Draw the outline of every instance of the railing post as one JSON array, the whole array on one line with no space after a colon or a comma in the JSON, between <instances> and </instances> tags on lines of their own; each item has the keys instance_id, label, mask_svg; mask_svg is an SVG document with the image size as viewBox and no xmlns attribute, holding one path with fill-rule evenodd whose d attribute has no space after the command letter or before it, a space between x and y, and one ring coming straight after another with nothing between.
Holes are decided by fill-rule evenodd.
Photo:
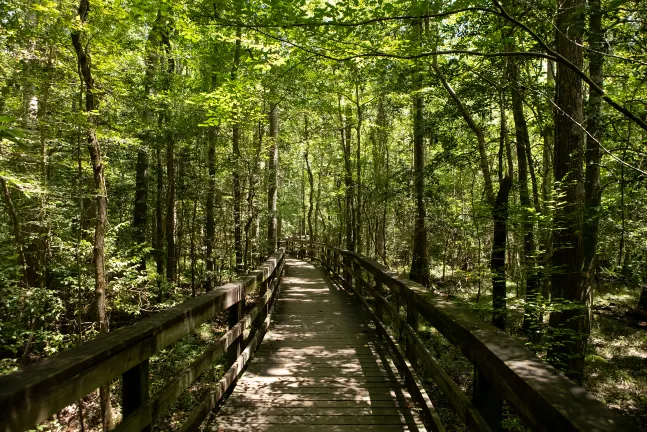
<instances>
[{"instance_id":1,"label":"railing post","mask_svg":"<svg viewBox=\"0 0 647 432\"><path fill-rule=\"evenodd\" d=\"M351 263L350 259L344 254L342 260L343 267L343 271L342 275L343 279L348 285L352 285L352 282L349 270Z\"/></svg>"},{"instance_id":2,"label":"railing post","mask_svg":"<svg viewBox=\"0 0 647 432\"><path fill-rule=\"evenodd\" d=\"M363 289L363 285L361 281L361 267L359 263L356 259L352 259L352 263L355 274L355 287L360 296L360 297L364 298L365 294Z\"/></svg>"},{"instance_id":3,"label":"railing post","mask_svg":"<svg viewBox=\"0 0 647 432\"><path fill-rule=\"evenodd\" d=\"M122 413L124 418L146 403L149 397L149 359L145 360L122 374ZM141 430L147 432L151 430L151 426L149 425Z\"/></svg>"},{"instance_id":4,"label":"railing post","mask_svg":"<svg viewBox=\"0 0 647 432\"><path fill-rule=\"evenodd\" d=\"M272 282L273 277L272 279L271 274L266 280L261 283L261 287L259 292L259 296L262 300L268 290L268 288ZM269 301L265 306L263 310L263 312L258 320L260 322L262 322L267 316L269 312ZM278 266L276 270L278 276Z\"/></svg>"},{"instance_id":5,"label":"railing post","mask_svg":"<svg viewBox=\"0 0 647 432\"><path fill-rule=\"evenodd\" d=\"M242 313L242 307L243 303L244 293L241 295L242 299L227 309L228 313L228 328L230 329L236 325L240 321ZM241 333L232 344L228 347L228 366L233 365L236 361L241 352L242 341L243 339L243 334Z\"/></svg>"},{"instance_id":6,"label":"railing post","mask_svg":"<svg viewBox=\"0 0 647 432\"><path fill-rule=\"evenodd\" d=\"M374 289L376 294L374 297L375 307L375 311L376 315L381 322L384 322L384 307L381 300L377 297L377 293L378 294L383 297L384 291L383 293L383 288L381 280L379 280L377 276L374 275L375 284ZM382 334L378 331L378 336L381 341L382 339Z\"/></svg>"},{"instance_id":7,"label":"railing post","mask_svg":"<svg viewBox=\"0 0 647 432\"><path fill-rule=\"evenodd\" d=\"M411 290L407 289L406 302L406 314L407 324L412 328L414 332L418 332L419 321L419 317L414 298L414 294ZM406 344L406 355L410 363L415 367L416 365L416 351L414 342L412 337L408 337Z\"/></svg>"},{"instance_id":8,"label":"railing post","mask_svg":"<svg viewBox=\"0 0 647 432\"><path fill-rule=\"evenodd\" d=\"M501 396L494 389L486 377L486 375L475 366L474 370L473 393L473 404L480 412L492 430L496 431L500 430L502 414L502 405L503 401Z\"/></svg>"}]
</instances>

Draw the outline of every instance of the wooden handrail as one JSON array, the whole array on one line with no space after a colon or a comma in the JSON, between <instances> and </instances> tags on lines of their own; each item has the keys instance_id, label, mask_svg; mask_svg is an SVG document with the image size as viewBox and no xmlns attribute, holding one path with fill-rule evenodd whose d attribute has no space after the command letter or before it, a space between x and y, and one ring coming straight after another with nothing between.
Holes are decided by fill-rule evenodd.
<instances>
[{"instance_id":1,"label":"wooden handrail","mask_svg":"<svg viewBox=\"0 0 647 432\"><path fill-rule=\"evenodd\" d=\"M268 308L282 273L285 251L281 249L269 257L261 267L242 279L221 286L212 291L160 312L135 324L104 335L0 378L0 432L21 431L32 427L101 386L122 375L124 382L124 420L126 424L134 420L127 417L132 414L137 417L134 422L137 430L145 429L162 412L226 349L230 354L230 365L236 362L240 354L243 331L259 316L266 320ZM148 359L168 346L194 331L198 326L225 311L229 311L231 329L190 366L173 379L151 403L148 398ZM261 301L247 317L240 317L240 308L247 292L251 291L261 288ZM137 389L141 394L131 394Z\"/></svg>"},{"instance_id":2,"label":"wooden handrail","mask_svg":"<svg viewBox=\"0 0 647 432\"><path fill-rule=\"evenodd\" d=\"M417 283L401 277L397 273L378 263L357 253L301 239L287 239L287 251L299 250L318 261L336 278L359 295L368 287L375 306L370 312L380 318L385 310L405 337L406 346L403 351L414 369L432 377L469 428L473 430L499 429L502 400L506 401L531 429L545 431L637 431L635 426L596 399L588 392L538 357L531 351L506 333L479 318L469 311L456 305ZM423 317L466 356L474 366L475 376L472 403L441 368L416 334L418 314ZM382 286L388 287L399 305L393 307L381 293ZM398 309L400 304L406 309L407 319L402 318ZM363 271L372 276L374 285L362 277Z\"/></svg>"}]
</instances>

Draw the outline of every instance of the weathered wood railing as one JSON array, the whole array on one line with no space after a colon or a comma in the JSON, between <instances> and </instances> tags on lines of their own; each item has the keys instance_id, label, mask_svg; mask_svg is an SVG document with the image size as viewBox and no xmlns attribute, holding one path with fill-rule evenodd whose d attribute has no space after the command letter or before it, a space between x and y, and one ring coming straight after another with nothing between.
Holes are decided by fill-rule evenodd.
<instances>
[{"instance_id":1,"label":"weathered wood railing","mask_svg":"<svg viewBox=\"0 0 647 432\"><path fill-rule=\"evenodd\" d=\"M240 280L229 283L179 305L160 312L129 327L120 329L0 378L0 431L7 432L21 431L32 427L101 386L122 376L122 421L116 428L121 431L135 431L150 430L152 425L202 373L227 350L229 369L191 414L180 430L196 430L205 418L235 381L268 328L273 300L278 288L283 269L285 250L281 249L275 253L257 270ZM202 324L224 311L228 313L229 331L208 347L205 352L172 379L154 397L149 397L149 358L198 328ZM241 316L245 295L258 288L260 296L258 303L245 317ZM245 347L243 338L245 330L252 328Z\"/></svg>"},{"instance_id":2,"label":"weathered wood railing","mask_svg":"<svg viewBox=\"0 0 647 432\"><path fill-rule=\"evenodd\" d=\"M504 399L530 429L542 431L631 431L637 428L596 399L584 389L564 376L506 333L480 319L470 312L448 301L419 284L405 278L375 261L355 253L319 243L289 238L286 242L288 252L295 253L318 261L337 283L357 295L374 322L379 332L391 348L407 383L416 399L428 426L432 429L443 430L433 408L423 395L416 395L413 374L407 371L410 366L415 372L431 377L458 415L471 430L499 430ZM467 396L440 366L422 342L417 333L419 315L435 327L449 342L458 347L474 366L474 381L471 401ZM406 347L402 350L384 322L385 313Z\"/></svg>"}]
</instances>

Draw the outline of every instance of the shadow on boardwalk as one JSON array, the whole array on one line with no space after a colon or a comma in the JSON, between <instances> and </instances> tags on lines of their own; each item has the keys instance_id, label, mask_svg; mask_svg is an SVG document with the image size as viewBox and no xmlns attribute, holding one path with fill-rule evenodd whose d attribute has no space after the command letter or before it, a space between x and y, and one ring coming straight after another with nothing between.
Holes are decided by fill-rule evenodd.
<instances>
[{"instance_id":1,"label":"shadow on boardwalk","mask_svg":"<svg viewBox=\"0 0 647 432\"><path fill-rule=\"evenodd\" d=\"M414 404L375 333L366 320L359 304L330 282L321 270L306 262L294 259L287 259L287 268L271 329L234 391L220 411L211 426L212 430L299 431L325 430L330 431L348 431L360 429L370 431L398 431L425 430L412 408Z\"/></svg>"}]
</instances>

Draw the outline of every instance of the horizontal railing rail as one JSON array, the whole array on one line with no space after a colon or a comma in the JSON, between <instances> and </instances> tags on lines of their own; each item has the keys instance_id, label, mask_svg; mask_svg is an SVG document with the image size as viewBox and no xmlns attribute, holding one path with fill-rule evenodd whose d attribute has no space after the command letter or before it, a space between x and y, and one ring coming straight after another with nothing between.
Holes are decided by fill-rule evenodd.
<instances>
[{"instance_id":1,"label":"horizontal railing rail","mask_svg":"<svg viewBox=\"0 0 647 432\"><path fill-rule=\"evenodd\" d=\"M195 430L235 381L268 328L273 300L277 292L284 265L285 249L279 249L258 269L240 280L231 282L176 306L162 311L131 326L119 329L0 378L0 432L14 432L28 429L46 420L66 406L76 403L80 398L117 378L122 377L122 420L117 429L131 431L150 430L150 427L205 370L227 350L229 369L217 385L191 414L181 430ZM193 331L202 324L227 310L229 331L208 347L202 355L165 385L153 398L149 397L149 358ZM243 318L242 309L246 294L259 289L260 299L252 310ZM247 346L244 348L243 334L251 328Z\"/></svg>"},{"instance_id":2,"label":"horizontal railing rail","mask_svg":"<svg viewBox=\"0 0 647 432\"><path fill-rule=\"evenodd\" d=\"M500 430L503 400L509 405L531 429L542 431L634 431L636 427L544 361L511 336L421 285L405 278L375 261L353 252L302 239L286 239L287 251L314 259L340 284L357 295L387 342L403 359L415 372L431 377L458 415L471 430ZM474 381L471 401L467 396L442 368L423 343L417 333L419 315L432 325L474 365ZM403 350L383 324L385 313L405 345ZM428 425L436 431L443 425L436 425L432 406L426 416L424 405L422 411Z\"/></svg>"}]
</instances>

